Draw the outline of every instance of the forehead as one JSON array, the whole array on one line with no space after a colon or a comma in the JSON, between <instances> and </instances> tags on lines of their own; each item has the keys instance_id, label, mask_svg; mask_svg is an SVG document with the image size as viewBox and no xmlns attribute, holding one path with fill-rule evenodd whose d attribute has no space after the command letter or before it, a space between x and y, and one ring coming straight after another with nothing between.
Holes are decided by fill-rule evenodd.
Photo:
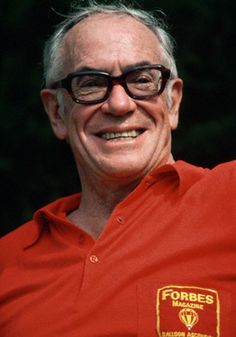
<instances>
[{"instance_id":1,"label":"forehead","mask_svg":"<svg viewBox=\"0 0 236 337\"><path fill-rule=\"evenodd\" d=\"M83 67L90 67L98 69L111 70L122 70L122 67L141 62L156 63L160 62L160 50L158 38L150 29L130 16L126 15L96 14L82 21L73 27L66 35L64 39L64 49L66 60L66 64L67 72L75 71Z\"/></svg>"}]
</instances>

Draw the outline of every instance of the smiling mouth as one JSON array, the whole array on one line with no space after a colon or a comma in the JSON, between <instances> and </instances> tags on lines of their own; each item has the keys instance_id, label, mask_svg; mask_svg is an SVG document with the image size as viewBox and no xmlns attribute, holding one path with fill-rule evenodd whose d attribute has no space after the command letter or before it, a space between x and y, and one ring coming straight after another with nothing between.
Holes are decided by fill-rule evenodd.
<instances>
[{"instance_id":1,"label":"smiling mouth","mask_svg":"<svg viewBox=\"0 0 236 337\"><path fill-rule=\"evenodd\" d=\"M105 140L115 140L126 139L131 138L132 139L136 138L145 131L142 129L138 129L136 130L132 130L121 132L110 132L99 134L99 138L100 137Z\"/></svg>"}]
</instances>

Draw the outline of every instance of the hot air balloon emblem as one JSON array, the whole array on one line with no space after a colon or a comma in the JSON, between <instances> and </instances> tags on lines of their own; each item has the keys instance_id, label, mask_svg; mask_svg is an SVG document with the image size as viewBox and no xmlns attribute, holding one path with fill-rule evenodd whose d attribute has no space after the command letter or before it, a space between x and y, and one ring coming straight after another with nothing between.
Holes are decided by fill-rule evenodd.
<instances>
[{"instance_id":1,"label":"hot air balloon emblem","mask_svg":"<svg viewBox=\"0 0 236 337\"><path fill-rule=\"evenodd\" d=\"M198 315L196 311L190 308L184 308L179 312L179 316L180 320L188 329L190 331L195 324L199 321L199 319Z\"/></svg>"}]
</instances>

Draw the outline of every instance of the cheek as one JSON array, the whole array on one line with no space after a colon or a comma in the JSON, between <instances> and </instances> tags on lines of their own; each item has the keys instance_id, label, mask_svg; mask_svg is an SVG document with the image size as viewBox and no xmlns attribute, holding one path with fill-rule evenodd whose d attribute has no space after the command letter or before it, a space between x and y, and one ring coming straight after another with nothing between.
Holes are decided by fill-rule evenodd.
<instances>
[{"instance_id":1,"label":"cheek","mask_svg":"<svg viewBox=\"0 0 236 337\"><path fill-rule=\"evenodd\" d=\"M69 112L68 110L67 117L68 117L66 123L68 132L68 136L70 140L70 143L78 143L78 139L81 142L85 141L86 135L88 133L90 122L92 119L93 113L91 107L84 106L76 104L77 105L73 105L73 107Z\"/></svg>"},{"instance_id":2,"label":"cheek","mask_svg":"<svg viewBox=\"0 0 236 337\"><path fill-rule=\"evenodd\" d=\"M147 101L143 101L138 105L141 107L142 111L153 123L157 125L169 123L169 111L166 100L162 99L162 97L155 97Z\"/></svg>"}]
</instances>

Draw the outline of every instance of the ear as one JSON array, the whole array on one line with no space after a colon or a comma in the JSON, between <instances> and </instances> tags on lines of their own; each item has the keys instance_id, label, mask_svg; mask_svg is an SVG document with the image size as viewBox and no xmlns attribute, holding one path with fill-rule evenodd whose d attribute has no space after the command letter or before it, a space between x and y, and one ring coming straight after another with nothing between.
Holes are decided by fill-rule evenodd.
<instances>
[{"instance_id":1,"label":"ear","mask_svg":"<svg viewBox=\"0 0 236 337\"><path fill-rule=\"evenodd\" d=\"M67 136L67 128L65 123L64 114L63 108L60 105L57 98L56 91L51 89L42 89L40 93L41 99L43 103L46 112L49 118L51 126L56 137L62 140L66 138Z\"/></svg>"},{"instance_id":2,"label":"ear","mask_svg":"<svg viewBox=\"0 0 236 337\"><path fill-rule=\"evenodd\" d=\"M169 119L170 125L172 130L176 129L178 125L179 115L179 111L180 105L182 98L183 82L182 80L178 78L171 81L170 86L170 88L168 88L169 92L168 91L169 99L168 97L169 103Z\"/></svg>"}]
</instances>

